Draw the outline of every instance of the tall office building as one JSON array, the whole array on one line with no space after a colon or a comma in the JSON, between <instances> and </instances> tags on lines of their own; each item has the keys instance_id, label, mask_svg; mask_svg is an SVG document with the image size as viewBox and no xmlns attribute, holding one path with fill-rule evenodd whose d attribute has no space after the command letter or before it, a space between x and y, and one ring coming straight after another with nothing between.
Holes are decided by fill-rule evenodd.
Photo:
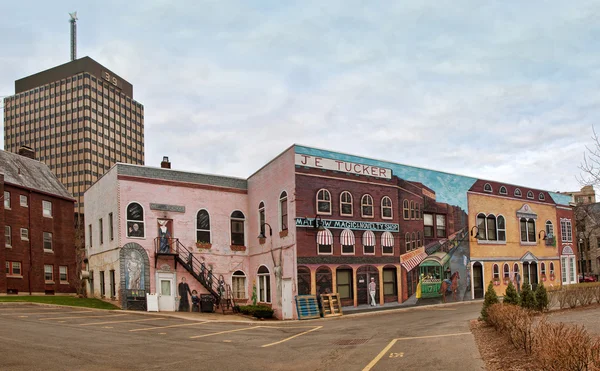
<instances>
[{"instance_id":1,"label":"tall office building","mask_svg":"<svg viewBox=\"0 0 600 371\"><path fill-rule=\"evenodd\" d=\"M15 95L4 98L4 143L6 151L17 152L22 145L34 149L36 159L46 163L76 199L75 213L83 213L84 206L83 197L85 191L116 162L144 165L144 106L133 99L133 85L89 57L84 57L15 81Z\"/></svg>"}]
</instances>

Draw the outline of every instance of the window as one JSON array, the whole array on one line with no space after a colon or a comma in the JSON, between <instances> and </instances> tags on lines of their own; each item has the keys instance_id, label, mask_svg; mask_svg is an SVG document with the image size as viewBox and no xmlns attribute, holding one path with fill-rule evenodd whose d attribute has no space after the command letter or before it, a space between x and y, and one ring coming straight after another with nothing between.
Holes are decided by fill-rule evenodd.
<instances>
[{"instance_id":1,"label":"window","mask_svg":"<svg viewBox=\"0 0 600 371\"><path fill-rule=\"evenodd\" d=\"M520 226L521 242L535 242L536 240L535 222L534 219L528 218L520 218Z\"/></svg>"},{"instance_id":2,"label":"window","mask_svg":"<svg viewBox=\"0 0 600 371\"><path fill-rule=\"evenodd\" d=\"M11 227L5 225L5 245L6 247L10 247L12 246L12 242Z\"/></svg>"},{"instance_id":3,"label":"window","mask_svg":"<svg viewBox=\"0 0 600 371\"><path fill-rule=\"evenodd\" d=\"M333 237L332 232L327 229L318 231L317 236L318 254L333 254Z\"/></svg>"},{"instance_id":4,"label":"window","mask_svg":"<svg viewBox=\"0 0 600 371\"><path fill-rule=\"evenodd\" d=\"M534 193L532 191L528 191L527 194L527 198L530 199L534 199Z\"/></svg>"},{"instance_id":5,"label":"window","mask_svg":"<svg viewBox=\"0 0 600 371\"><path fill-rule=\"evenodd\" d=\"M411 240L412 249L415 250L417 246L416 245L416 234L417 233L413 232L412 231Z\"/></svg>"},{"instance_id":6,"label":"window","mask_svg":"<svg viewBox=\"0 0 600 371\"><path fill-rule=\"evenodd\" d=\"M538 197L538 198L540 201L544 201L545 199L545 195L542 193L540 193Z\"/></svg>"},{"instance_id":7,"label":"window","mask_svg":"<svg viewBox=\"0 0 600 371\"><path fill-rule=\"evenodd\" d=\"M289 230L288 229L288 213L287 194L284 190L280 195L279 202L280 208L279 206L280 220L280 227L281 231Z\"/></svg>"},{"instance_id":8,"label":"window","mask_svg":"<svg viewBox=\"0 0 600 371\"><path fill-rule=\"evenodd\" d=\"M513 267L513 272L515 273L519 272L519 267L518 263L515 263Z\"/></svg>"},{"instance_id":9,"label":"window","mask_svg":"<svg viewBox=\"0 0 600 371\"><path fill-rule=\"evenodd\" d=\"M403 203L403 215L404 219L409 219L409 202L408 200L404 200Z\"/></svg>"},{"instance_id":10,"label":"window","mask_svg":"<svg viewBox=\"0 0 600 371\"><path fill-rule=\"evenodd\" d=\"M433 215L431 214L425 214L424 212L423 216L424 222L424 236L425 238L434 236L433 231Z\"/></svg>"},{"instance_id":11,"label":"window","mask_svg":"<svg viewBox=\"0 0 600 371\"><path fill-rule=\"evenodd\" d=\"M99 220L99 232L100 244L103 244L103 221L101 217Z\"/></svg>"},{"instance_id":12,"label":"window","mask_svg":"<svg viewBox=\"0 0 600 371\"><path fill-rule=\"evenodd\" d=\"M487 235L487 239L490 240L497 240L496 229L497 228L496 223L496 218L494 215L490 214L491 215L488 215L486 219Z\"/></svg>"},{"instance_id":13,"label":"window","mask_svg":"<svg viewBox=\"0 0 600 371\"><path fill-rule=\"evenodd\" d=\"M546 266L544 262L541 262L540 265L540 272L542 276L545 276L546 274Z\"/></svg>"},{"instance_id":14,"label":"window","mask_svg":"<svg viewBox=\"0 0 600 371\"><path fill-rule=\"evenodd\" d=\"M487 182L484 186L484 190L485 192L489 192L491 193L493 191L492 186L488 183Z\"/></svg>"},{"instance_id":15,"label":"window","mask_svg":"<svg viewBox=\"0 0 600 371\"><path fill-rule=\"evenodd\" d=\"M114 227L113 212L109 213L109 237L111 241L114 240Z\"/></svg>"},{"instance_id":16,"label":"window","mask_svg":"<svg viewBox=\"0 0 600 371\"><path fill-rule=\"evenodd\" d=\"M415 205L414 201L411 201L410 204L410 219L415 219Z\"/></svg>"},{"instance_id":17,"label":"window","mask_svg":"<svg viewBox=\"0 0 600 371\"><path fill-rule=\"evenodd\" d=\"M141 238L145 237L144 218L144 209L139 203L133 202L127 206L126 220L127 224L127 237Z\"/></svg>"},{"instance_id":18,"label":"window","mask_svg":"<svg viewBox=\"0 0 600 371\"><path fill-rule=\"evenodd\" d=\"M517 187L514 191L514 196L517 197L522 197L522 193L520 189L518 188Z\"/></svg>"},{"instance_id":19,"label":"window","mask_svg":"<svg viewBox=\"0 0 600 371\"><path fill-rule=\"evenodd\" d=\"M405 236L405 241L406 251L410 251L411 249L411 237L410 233L406 233Z\"/></svg>"},{"instance_id":20,"label":"window","mask_svg":"<svg viewBox=\"0 0 600 371\"><path fill-rule=\"evenodd\" d=\"M506 228L505 219L503 216L499 215L497 218L498 234L498 240L501 241L506 241Z\"/></svg>"},{"instance_id":21,"label":"window","mask_svg":"<svg viewBox=\"0 0 600 371\"><path fill-rule=\"evenodd\" d=\"M263 236L265 236L265 221L266 223L265 214L265 206L264 202L260 201L258 208L259 218L259 234Z\"/></svg>"},{"instance_id":22,"label":"window","mask_svg":"<svg viewBox=\"0 0 600 371\"><path fill-rule=\"evenodd\" d=\"M422 245L421 234L420 232L421 231L417 232L417 247L421 247Z\"/></svg>"},{"instance_id":23,"label":"window","mask_svg":"<svg viewBox=\"0 0 600 371\"><path fill-rule=\"evenodd\" d=\"M385 268L384 267L383 272L384 297L385 296L393 296L397 295L396 280L396 273L395 269Z\"/></svg>"},{"instance_id":24,"label":"window","mask_svg":"<svg viewBox=\"0 0 600 371\"><path fill-rule=\"evenodd\" d=\"M499 193L502 195L506 195L508 194L507 190L505 186L501 186L499 190Z\"/></svg>"},{"instance_id":25,"label":"window","mask_svg":"<svg viewBox=\"0 0 600 371\"><path fill-rule=\"evenodd\" d=\"M436 223L437 233L437 237L446 237L446 232L445 219L446 219L445 215L436 215Z\"/></svg>"},{"instance_id":26,"label":"window","mask_svg":"<svg viewBox=\"0 0 600 371\"><path fill-rule=\"evenodd\" d=\"M11 196L10 192L6 191L4 191L4 208L7 209L11 209Z\"/></svg>"},{"instance_id":27,"label":"window","mask_svg":"<svg viewBox=\"0 0 600 371\"><path fill-rule=\"evenodd\" d=\"M59 278L61 283L68 283L68 267L66 266L59 266Z\"/></svg>"},{"instance_id":28,"label":"window","mask_svg":"<svg viewBox=\"0 0 600 371\"><path fill-rule=\"evenodd\" d=\"M100 271L99 273L100 281L100 291L101 297L105 297L105 278L104 271Z\"/></svg>"},{"instance_id":29,"label":"window","mask_svg":"<svg viewBox=\"0 0 600 371\"><path fill-rule=\"evenodd\" d=\"M20 231L21 236L21 240L29 240L29 236L28 229L25 228L21 228Z\"/></svg>"},{"instance_id":30,"label":"window","mask_svg":"<svg viewBox=\"0 0 600 371\"><path fill-rule=\"evenodd\" d=\"M361 211L362 217L373 217L374 213L373 212L373 199L370 195L366 194L362 196L361 203Z\"/></svg>"},{"instance_id":31,"label":"window","mask_svg":"<svg viewBox=\"0 0 600 371\"><path fill-rule=\"evenodd\" d=\"M330 215L331 213L331 196L329 191L325 189L322 189L317 192L317 214L325 214Z\"/></svg>"},{"instance_id":32,"label":"window","mask_svg":"<svg viewBox=\"0 0 600 371\"><path fill-rule=\"evenodd\" d=\"M263 266L259 267L258 272L258 302L270 303L271 301L270 273L267 267L263 265Z\"/></svg>"},{"instance_id":33,"label":"window","mask_svg":"<svg viewBox=\"0 0 600 371\"><path fill-rule=\"evenodd\" d=\"M365 231L363 234L363 254L368 255L376 254L375 253L375 236L373 232L371 231Z\"/></svg>"},{"instance_id":34,"label":"window","mask_svg":"<svg viewBox=\"0 0 600 371\"><path fill-rule=\"evenodd\" d=\"M560 220L561 228L562 242L572 242L572 229L571 220L569 219L562 219Z\"/></svg>"},{"instance_id":35,"label":"window","mask_svg":"<svg viewBox=\"0 0 600 371\"><path fill-rule=\"evenodd\" d=\"M493 276L494 280L499 280L499 269L498 264L494 264L493 267Z\"/></svg>"},{"instance_id":36,"label":"window","mask_svg":"<svg viewBox=\"0 0 600 371\"><path fill-rule=\"evenodd\" d=\"M246 276L244 272L238 270L233 273L232 278L232 283L233 299L246 299Z\"/></svg>"},{"instance_id":37,"label":"window","mask_svg":"<svg viewBox=\"0 0 600 371\"><path fill-rule=\"evenodd\" d=\"M20 195L20 206L24 207L28 207L28 200L27 196L23 195Z\"/></svg>"},{"instance_id":38,"label":"window","mask_svg":"<svg viewBox=\"0 0 600 371\"><path fill-rule=\"evenodd\" d=\"M231 215L231 245L245 246L245 241L244 226L245 218L244 214L240 211L234 211Z\"/></svg>"},{"instance_id":39,"label":"window","mask_svg":"<svg viewBox=\"0 0 600 371\"><path fill-rule=\"evenodd\" d=\"M392 234L388 231L384 232L383 231L381 238L382 254L387 255L393 255L394 251L393 249L394 247L394 238ZM414 247L414 240L413 242L413 249ZM413 231L413 238L414 236L415 235Z\"/></svg>"},{"instance_id":40,"label":"window","mask_svg":"<svg viewBox=\"0 0 600 371\"><path fill-rule=\"evenodd\" d=\"M203 210L198 211L196 218L196 241L198 242L211 243L210 222L210 217L208 211L203 209Z\"/></svg>"},{"instance_id":41,"label":"window","mask_svg":"<svg viewBox=\"0 0 600 371\"><path fill-rule=\"evenodd\" d=\"M510 269L508 264L506 262L503 267L503 275L504 279L509 279L510 275Z\"/></svg>"},{"instance_id":42,"label":"window","mask_svg":"<svg viewBox=\"0 0 600 371\"><path fill-rule=\"evenodd\" d=\"M52 237L52 233L47 232L43 232L43 249L46 251L51 251L53 250Z\"/></svg>"},{"instance_id":43,"label":"window","mask_svg":"<svg viewBox=\"0 0 600 371\"><path fill-rule=\"evenodd\" d=\"M43 216L46 217L52 217L52 203L49 201L42 200L43 212Z\"/></svg>"},{"instance_id":44,"label":"window","mask_svg":"<svg viewBox=\"0 0 600 371\"><path fill-rule=\"evenodd\" d=\"M393 217L392 208L392 202L390 198L391 197L386 196L384 197L383 197L381 202L382 214L382 218L385 219L390 219Z\"/></svg>"},{"instance_id":45,"label":"window","mask_svg":"<svg viewBox=\"0 0 600 371\"><path fill-rule=\"evenodd\" d=\"M20 276L22 275L21 268L21 264L20 262L16 262L6 261L6 275L9 276Z\"/></svg>"},{"instance_id":46,"label":"window","mask_svg":"<svg viewBox=\"0 0 600 371\"><path fill-rule=\"evenodd\" d=\"M420 204L418 203L416 203L415 208L415 213L416 219L420 219L421 217Z\"/></svg>"},{"instance_id":47,"label":"window","mask_svg":"<svg viewBox=\"0 0 600 371\"><path fill-rule=\"evenodd\" d=\"M337 273L337 291L340 296L340 299L353 299L352 278L352 271L344 269L338 269L336 273Z\"/></svg>"},{"instance_id":48,"label":"window","mask_svg":"<svg viewBox=\"0 0 600 371\"><path fill-rule=\"evenodd\" d=\"M495 241L497 240L502 241L506 241L506 235L505 218L499 215L498 218L492 214L487 216L483 213L477 214L477 223L478 231L477 236L478 240L482 240Z\"/></svg>"},{"instance_id":49,"label":"window","mask_svg":"<svg viewBox=\"0 0 600 371\"><path fill-rule=\"evenodd\" d=\"M340 198L340 215L345 216L352 216L353 214L353 207L352 202L353 202L351 193L347 191L345 191L341 193Z\"/></svg>"},{"instance_id":50,"label":"window","mask_svg":"<svg viewBox=\"0 0 600 371\"><path fill-rule=\"evenodd\" d=\"M111 298L115 298L116 296L115 270L110 270L110 274L109 279L110 290Z\"/></svg>"},{"instance_id":51,"label":"window","mask_svg":"<svg viewBox=\"0 0 600 371\"><path fill-rule=\"evenodd\" d=\"M553 225L552 222L548 220L546 223L546 230L545 228L546 237L549 239L553 237L554 233Z\"/></svg>"},{"instance_id":52,"label":"window","mask_svg":"<svg viewBox=\"0 0 600 371\"><path fill-rule=\"evenodd\" d=\"M44 265L44 275L46 283L54 283L53 269L53 265Z\"/></svg>"},{"instance_id":53,"label":"window","mask_svg":"<svg viewBox=\"0 0 600 371\"><path fill-rule=\"evenodd\" d=\"M355 252L355 247L354 249L355 242L355 238L354 234L351 230L347 229L346 229L341 232L340 239L340 240L342 247L342 251L341 249L342 254L354 254Z\"/></svg>"},{"instance_id":54,"label":"window","mask_svg":"<svg viewBox=\"0 0 600 371\"><path fill-rule=\"evenodd\" d=\"M550 275L554 275L554 264L555 263L551 262L549 264Z\"/></svg>"}]
</instances>

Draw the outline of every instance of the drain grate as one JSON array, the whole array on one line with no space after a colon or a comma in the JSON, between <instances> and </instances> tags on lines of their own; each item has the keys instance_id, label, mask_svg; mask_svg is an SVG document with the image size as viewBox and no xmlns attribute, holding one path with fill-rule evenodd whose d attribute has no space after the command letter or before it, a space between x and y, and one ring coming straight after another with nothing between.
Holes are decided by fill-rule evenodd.
<instances>
[{"instance_id":1,"label":"drain grate","mask_svg":"<svg viewBox=\"0 0 600 371\"><path fill-rule=\"evenodd\" d=\"M369 341L369 339L341 339L334 342L335 345L358 345L363 344Z\"/></svg>"}]
</instances>

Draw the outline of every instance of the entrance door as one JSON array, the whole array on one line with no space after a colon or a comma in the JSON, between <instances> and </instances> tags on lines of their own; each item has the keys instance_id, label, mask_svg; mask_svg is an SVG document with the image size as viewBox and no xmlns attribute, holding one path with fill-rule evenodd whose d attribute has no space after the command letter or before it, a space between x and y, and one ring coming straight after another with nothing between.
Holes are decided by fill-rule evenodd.
<instances>
[{"instance_id":1,"label":"entrance door","mask_svg":"<svg viewBox=\"0 0 600 371\"><path fill-rule=\"evenodd\" d=\"M379 276L378 271L375 267L371 266L363 266L358 269L356 274L357 282L357 297L358 305L365 304L370 304L371 300L369 291L368 286L373 277L376 284L376 293L375 300L379 305Z\"/></svg>"},{"instance_id":2,"label":"entrance door","mask_svg":"<svg viewBox=\"0 0 600 371\"><path fill-rule=\"evenodd\" d=\"M293 296L292 287L292 279L282 279L282 305L283 319L293 319L293 305L292 301Z\"/></svg>"},{"instance_id":3,"label":"entrance door","mask_svg":"<svg viewBox=\"0 0 600 371\"><path fill-rule=\"evenodd\" d=\"M171 273L159 273L158 276L157 281L158 301L159 311L175 311L175 297L177 296L174 283L175 281L174 275Z\"/></svg>"},{"instance_id":4,"label":"entrance door","mask_svg":"<svg viewBox=\"0 0 600 371\"><path fill-rule=\"evenodd\" d=\"M483 268L481 264L482 263L477 262L473 264L473 285L474 297L475 299L479 298L483 298L484 294L483 273Z\"/></svg>"}]
</instances>

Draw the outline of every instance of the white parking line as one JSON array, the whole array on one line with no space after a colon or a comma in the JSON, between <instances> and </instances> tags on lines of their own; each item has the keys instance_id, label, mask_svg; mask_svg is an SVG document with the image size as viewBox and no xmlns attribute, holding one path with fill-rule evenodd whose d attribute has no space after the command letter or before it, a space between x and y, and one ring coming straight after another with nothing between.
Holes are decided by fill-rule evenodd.
<instances>
[{"instance_id":1,"label":"white parking line","mask_svg":"<svg viewBox=\"0 0 600 371\"><path fill-rule=\"evenodd\" d=\"M145 331L161 329L168 328L176 327L191 326L200 325L208 323L210 321L206 321L204 322L190 323L173 325L163 326L158 326L146 328L133 329L129 330L130 332Z\"/></svg>"},{"instance_id":2,"label":"white parking line","mask_svg":"<svg viewBox=\"0 0 600 371\"><path fill-rule=\"evenodd\" d=\"M51 320L76 319L87 318L92 318L113 317L119 317L129 315L127 314L112 314L110 315L104 315L84 316L77 316L59 317L45 318L41 318L39 319L40 321Z\"/></svg>"},{"instance_id":3,"label":"white parking line","mask_svg":"<svg viewBox=\"0 0 600 371\"><path fill-rule=\"evenodd\" d=\"M149 321L164 320L167 318L150 318L148 319L128 320L119 321L115 321L97 322L80 324L80 326L100 325L106 324L121 323L129 323L138 322Z\"/></svg>"},{"instance_id":4,"label":"white parking line","mask_svg":"<svg viewBox=\"0 0 600 371\"><path fill-rule=\"evenodd\" d=\"M318 330L324 326L319 326L310 330L291 336L280 341L275 342L263 345L260 347L267 347L275 345L291 340L295 338L306 334L314 331Z\"/></svg>"}]
</instances>

